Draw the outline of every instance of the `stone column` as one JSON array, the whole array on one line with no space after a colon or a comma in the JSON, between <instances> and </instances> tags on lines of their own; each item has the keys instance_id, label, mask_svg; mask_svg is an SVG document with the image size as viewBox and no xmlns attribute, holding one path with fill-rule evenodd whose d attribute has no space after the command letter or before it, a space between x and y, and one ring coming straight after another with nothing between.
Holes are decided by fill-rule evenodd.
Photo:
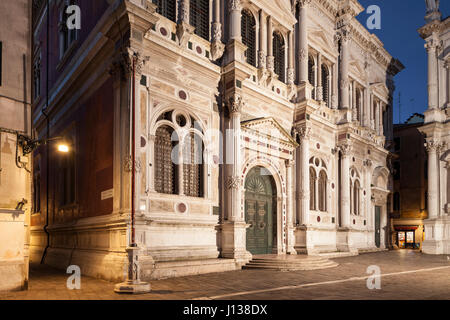
<instances>
[{"instance_id":1,"label":"stone column","mask_svg":"<svg viewBox=\"0 0 450 320\"><path fill-rule=\"evenodd\" d=\"M345 27L339 31L339 36L341 41L340 64L340 87L341 105L342 109L349 109L349 81L348 77L349 67L349 48L348 50L349 42L349 36L350 38L349 32Z\"/></svg>"},{"instance_id":2,"label":"stone column","mask_svg":"<svg viewBox=\"0 0 450 320\"><path fill-rule=\"evenodd\" d=\"M295 80L295 74L294 65L295 67L294 60L294 50L295 46L294 41L294 32L290 30L288 37L288 61L287 80L287 84L289 85L293 85Z\"/></svg>"},{"instance_id":3,"label":"stone column","mask_svg":"<svg viewBox=\"0 0 450 320\"><path fill-rule=\"evenodd\" d=\"M259 15L260 24L259 41L260 45L260 49L258 55L258 64L259 68L266 68L267 64L267 17L263 10L260 10Z\"/></svg>"},{"instance_id":4,"label":"stone column","mask_svg":"<svg viewBox=\"0 0 450 320\"><path fill-rule=\"evenodd\" d=\"M273 25L272 18L270 15L268 18L267 37L267 49L268 54L267 61L267 69L272 72L274 72L274 65L273 46Z\"/></svg>"},{"instance_id":5,"label":"stone column","mask_svg":"<svg viewBox=\"0 0 450 320\"><path fill-rule=\"evenodd\" d=\"M449 108L450 106L450 61L446 61L445 63L446 73L447 73L446 80L447 85L446 90L446 108Z\"/></svg>"},{"instance_id":6,"label":"stone column","mask_svg":"<svg viewBox=\"0 0 450 320\"><path fill-rule=\"evenodd\" d=\"M149 138L149 148L149 158L148 160L150 164L149 171L149 184L148 182L150 192L155 192L155 165L154 161L155 151L155 144L156 136L154 135L150 135Z\"/></svg>"},{"instance_id":7,"label":"stone column","mask_svg":"<svg viewBox=\"0 0 450 320\"><path fill-rule=\"evenodd\" d=\"M190 0L178 0L178 23L176 29L178 39L181 46L184 47L186 46L188 42L190 37L194 32L195 28L190 25Z\"/></svg>"},{"instance_id":8,"label":"stone column","mask_svg":"<svg viewBox=\"0 0 450 320\"><path fill-rule=\"evenodd\" d=\"M311 1L312 0L299 0L299 30L298 34L299 54L299 82L304 83L308 82L308 43L307 20L307 13L308 7Z\"/></svg>"},{"instance_id":9,"label":"stone column","mask_svg":"<svg viewBox=\"0 0 450 320\"><path fill-rule=\"evenodd\" d=\"M323 101L323 96L322 77L321 67L322 65L322 56L320 52L317 55L317 60L318 62L316 68L317 72L317 90L316 99L319 101Z\"/></svg>"},{"instance_id":10,"label":"stone column","mask_svg":"<svg viewBox=\"0 0 450 320\"><path fill-rule=\"evenodd\" d=\"M352 121L357 121L358 117L358 107L356 97L356 91L357 91L356 87L356 83L354 80L352 83Z\"/></svg>"},{"instance_id":11,"label":"stone column","mask_svg":"<svg viewBox=\"0 0 450 320\"><path fill-rule=\"evenodd\" d=\"M438 108L438 66L437 49L439 41L433 38L428 40L425 46L427 50L428 56L428 91L429 109L434 109Z\"/></svg>"},{"instance_id":12,"label":"stone column","mask_svg":"<svg viewBox=\"0 0 450 320\"><path fill-rule=\"evenodd\" d=\"M339 147L342 155L341 162L341 180L340 184L341 188L340 192L341 194L341 199L340 203L341 207L341 227L347 228L350 227L350 166L350 156L352 148L350 144L344 144Z\"/></svg>"},{"instance_id":13,"label":"stone column","mask_svg":"<svg viewBox=\"0 0 450 320\"><path fill-rule=\"evenodd\" d=\"M222 57L224 50L225 46L222 42L222 27L220 14L221 6L221 0L214 0L214 12L212 30L212 41L211 48L212 60L214 61Z\"/></svg>"},{"instance_id":14,"label":"stone column","mask_svg":"<svg viewBox=\"0 0 450 320\"><path fill-rule=\"evenodd\" d=\"M287 216L287 226L286 230L287 238L287 254L296 254L294 247L295 243L294 228L294 212L293 207L294 203L293 182L293 171L294 161L290 160L286 160L286 186L287 198L286 196L287 204L286 212Z\"/></svg>"},{"instance_id":15,"label":"stone column","mask_svg":"<svg viewBox=\"0 0 450 320\"><path fill-rule=\"evenodd\" d=\"M230 40L236 40L240 42L242 41L241 28L241 11L242 9L241 0L228 0L229 8L228 6L229 11L230 23Z\"/></svg>"},{"instance_id":16,"label":"stone column","mask_svg":"<svg viewBox=\"0 0 450 320\"><path fill-rule=\"evenodd\" d=\"M229 101L229 107L231 118L231 128L233 135L232 147L233 157L231 167L231 175L228 177L227 186L231 194L231 215L229 216L229 220L234 221L244 221L244 217L241 211L241 198L242 192L241 169L241 121L242 99L240 95L234 94Z\"/></svg>"},{"instance_id":17,"label":"stone column","mask_svg":"<svg viewBox=\"0 0 450 320\"><path fill-rule=\"evenodd\" d=\"M440 147L440 142L433 140L427 141L426 147L428 154L428 219L434 219L438 217L440 209L439 206L439 187L440 181L438 165L438 150Z\"/></svg>"},{"instance_id":18,"label":"stone column","mask_svg":"<svg viewBox=\"0 0 450 320\"><path fill-rule=\"evenodd\" d=\"M332 88L333 86L332 92L333 90L332 97L332 109L337 109L338 107L339 101L338 97L339 91L338 86L339 88L338 81L338 65L336 62L333 66L332 77Z\"/></svg>"},{"instance_id":19,"label":"stone column","mask_svg":"<svg viewBox=\"0 0 450 320\"><path fill-rule=\"evenodd\" d=\"M297 210L297 220L300 225L309 225L309 200L310 196L309 183L309 162L310 152L309 148L310 146L310 142L311 128L298 128L297 133L300 139L300 146L297 150L297 156L296 158L297 162L296 166L297 196L296 198L297 202L296 206Z\"/></svg>"}]
</instances>

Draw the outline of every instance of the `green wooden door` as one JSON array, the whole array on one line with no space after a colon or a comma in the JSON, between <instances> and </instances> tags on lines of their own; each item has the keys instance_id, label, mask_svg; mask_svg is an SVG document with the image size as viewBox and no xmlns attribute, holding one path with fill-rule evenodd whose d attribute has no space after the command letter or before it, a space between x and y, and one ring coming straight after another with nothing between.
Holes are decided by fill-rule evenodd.
<instances>
[{"instance_id":1,"label":"green wooden door","mask_svg":"<svg viewBox=\"0 0 450 320\"><path fill-rule=\"evenodd\" d=\"M381 237L381 231L380 227L381 223L380 218L381 220L381 208L380 206L376 206L375 209L375 243L378 248L380 248L381 240L380 235Z\"/></svg>"},{"instance_id":2,"label":"green wooden door","mask_svg":"<svg viewBox=\"0 0 450 320\"><path fill-rule=\"evenodd\" d=\"M276 209L273 203L273 177L261 174L261 168L258 167L251 170L247 177L245 186L246 190L245 197L245 213L246 223L251 225L247 230L246 237L247 250L253 254L271 254L274 242L274 226L276 223Z\"/></svg>"}]
</instances>

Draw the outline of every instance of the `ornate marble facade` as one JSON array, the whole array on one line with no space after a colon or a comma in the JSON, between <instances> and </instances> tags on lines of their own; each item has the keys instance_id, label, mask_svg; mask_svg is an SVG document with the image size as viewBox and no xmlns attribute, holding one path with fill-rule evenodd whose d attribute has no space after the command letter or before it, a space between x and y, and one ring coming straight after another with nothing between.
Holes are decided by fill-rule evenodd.
<instances>
[{"instance_id":1,"label":"ornate marble facade","mask_svg":"<svg viewBox=\"0 0 450 320\"><path fill-rule=\"evenodd\" d=\"M450 190L449 185L450 177L449 173L450 153L450 38L450 18L442 19L442 15L439 9L439 1L427 1L426 25L419 29L420 36L426 41L425 47L428 54L428 108L425 114L425 123L421 130L426 138L426 149L428 153L428 219L424 221L425 231L425 240L423 244L423 252L433 254L450 254Z\"/></svg>"},{"instance_id":2,"label":"ornate marble facade","mask_svg":"<svg viewBox=\"0 0 450 320\"><path fill-rule=\"evenodd\" d=\"M110 213L92 217L75 217L54 227L55 237L48 254L52 265L61 266L67 261L84 266L86 272L110 279L121 279L126 262L124 248L129 242L130 192L130 101L134 100L136 108L136 130L137 170L135 174L136 241L139 246L142 278L153 278L236 269L248 262L256 251L246 245L250 236L261 251L279 254L314 254L343 251L350 254L389 246L387 225L392 185L388 147L392 139L393 77L404 68L399 61L391 57L378 38L370 33L354 18L364 10L358 1L322 0L233 0L195 1L195 6L202 2L209 4L208 21L212 27L208 39L198 35L192 25L193 1L178 1L175 15L170 9L170 1L116 0L109 6L92 32L91 54L85 53L86 57L103 57L99 66L79 64L71 66L88 77L112 80L113 107L114 111L112 209ZM198 136L202 162L195 170L190 162L171 164L168 160L170 150L180 159L187 159L188 138ZM261 174L271 178L258 181L260 187L248 188L248 176L257 168ZM101 31L111 41L95 39L94 34ZM71 239L83 233L83 247ZM130 35L119 47L119 37ZM74 69L69 77L78 77ZM121 24L121 34L115 26Z\"/></svg>"}]
</instances>

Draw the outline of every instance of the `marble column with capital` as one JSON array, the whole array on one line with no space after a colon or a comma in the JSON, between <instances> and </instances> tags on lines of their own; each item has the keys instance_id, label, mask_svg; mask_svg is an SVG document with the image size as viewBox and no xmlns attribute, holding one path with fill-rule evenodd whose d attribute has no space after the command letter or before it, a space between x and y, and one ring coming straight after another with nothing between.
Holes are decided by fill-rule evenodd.
<instances>
[{"instance_id":1,"label":"marble column with capital","mask_svg":"<svg viewBox=\"0 0 450 320\"><path fill-rule=\"evenodd\" d=\"M446 108L449 108L450 106L450 60L448 60L445 62L446 78Z\"/></svg>"},{"instance_id":2,"label":"marble column with capital","mask_svg":"<svg viewBox=\"0 0 450 320\"><path fill-rule=\"evenodd\" d=\"M443 144L441 142L434 140L429 140L426 144L426 148L428 155L428 219L434 219L438 218L440 214L439 195L440 186L439 161L439 153L442 148Z\"/></svg>"},{"instance_id":3,"label":"marble column with capital","mask_svg":"<svg viewBox=\"0 0 450 320\"><path fill-rule=\"evenodd\" d=\"M212 39L211 48L212 60L214 61L222 57L224 50L225 46L222 42L222 25L220 17L221 1L223 0L214 0L214 10L212 30Z\"/></svg>"},{"instance_id":4,"label":"marble column with capital","mask_svg":"<svg viewBox=\"0 0 450 320\"><path fill-rule=\"evenodd\" d=\"M437 50L439 45L439 41L433 38L428 40L424 47L427 49L428 57L428 109L434 109L438 108L438 63Z\"/></svg>"},{"instance_id":5,"label":"marble column with capital","mask_svg":"<svg viewBox=\"0 0 450 320\"><path fill-rule=\"evenodd\" d=\"M242 7L241 0L228 0L228 5L230 24L230 31L229 29L230 36L230 40L236 40L241 42L242 40L241 27L241 15Z\"/></svg>"},{"instance_id":6,"label":"marble column with capital","mask_svg":"<svg viewBox=\"0 0 450 320\"><path fill-rule=\"evenodd\" d=\"M341 42L340 63L340 86L341 108L344 109L349 109L349 41L350 35L348 30L345 27L338 31Z\"/></svg>"},{"instance_id":7,"label":"marble column with capital","mask_svg":"<svg viewBox=\"0 0 450 320\"><path fill-rule=\"evenodd\" d=\"M322 78L322 74L321 70L322 64L322 54L319 52L317 55L317 63L316 68L317 80L316 95L316 99L319 101L323 101L323 95Z\"/></svg>"},{"instance_id":8,"label":"marble column with capital","mask_svg":"<svg viewBox=\"0 0 450 320\"><path fill-rule=\"evenodd\" d=\"M267 69L273 73L274 72L275 58L273 54L273 23L272 18L270 15L267 20Z\"/></svg>"},{"instance_id":9,"label":"marble column with capital","mask_svg":"<svg viewBox=\"0 0 450 320\"><path fill-rule=\"evenodd\" d=\"M295 68L294 57L294 51L295 47L294 38L294 33L293 31L289 31L288 38L288 59L287 80L287 84L289 85L293 85L295 81L295 73L294 66Z\"/></svg>"},{"instance_id":10,"label":"marble column with capital","mask_svg":"<svg viewBox=\"0 0 450 320\"><path fill-rule=\"evenodd\" d=\"M287 245L286 252L289 254L296 254L296 250L294 249L295 241L294 228L295 230L294 221L294 191L293 184L294 178L293 174L294 161L290 160L286 160L286 194L287 192L286 199L287 202L286 207L287 223L286 227L287 241Z\"/></svg>"},{"instance_id":11,"label":"marble column with capital","mask_svg":"<svg viewBox=\"0 0 450 320\"><path fill-rule=\"evenodd\" d=\"M311 128L299 128L296 130L299 138L300 147L297 148L296 153L296 187L297 191L296 198L296 210L297 220L299 225L305 225L305 226L309 224L309 200L310 196L309 183L309 172L310 142Z\"/></svg>"},{"instance_id":12,"label":"marble column with capital","mask_svg":"<svg viewBox=\"0 0 450 320\"><path fill-rule=\"evenodd\" d=\"M350 155L353 147L349 144L344 144L339 147L342 156L341 159L341 179L340 183L341 191L340 189L341 199L340 203L341 209L341 227L346 228L350 228L350 166Z\"/></svg>"},{"instance_id":13,"label":"marble column with capital","mask_svg":"<svg viewBox=\"0 0 450 320\"><path fill-rule=\"evenodd\" d=\"M307 19L307 15L308 7L312 0L299 0L299 19L298 17L299 25L298 32L299 64L299 82L304 83L308 82L308 42Z\"/></svg>"}]
</instances>

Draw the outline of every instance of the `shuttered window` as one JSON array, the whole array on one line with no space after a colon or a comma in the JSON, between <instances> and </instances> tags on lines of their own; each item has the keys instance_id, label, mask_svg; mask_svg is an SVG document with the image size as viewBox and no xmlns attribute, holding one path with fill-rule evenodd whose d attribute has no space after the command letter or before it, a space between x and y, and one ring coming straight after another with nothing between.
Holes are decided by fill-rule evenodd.
<instances>
[{"instance_id":1,"label":"shuttered window","mask_svg":"<svg viewBox=\"0 0 450 320\"><path fill-rule=\"evenodd\" d=\"M153 3L157 5L157 13L158 13L163 16L174 22L176 22L176 1L178 0L153 0Z\"/></svg>"},{"instance_id":2,"label":"shuttered window","mask_svg":"<svg viewBox=\"0 0 450 320\"><path fill-rule=\"evenodd\" d=\"M254 18L252 14L246 10L242 11L241 24L241 31L242 41L248 48L246 52L247 63L256 67L256 33L255 29L256 27L256 23Z\"/></svg>"},{"instance_id":3,"label":"shuttered window","mask_svg":"<svg viewBox=\"0 0 450 320\"><path fill-rule=\"evenodd\" d=\"M283 82L285 82L285 50L284 41L282 35L278 33L274 33L273 36L273 50L275 59L274 66L274 70L277 75L278 75L278 79Z\"/></svg>"},{"instance_id":4,"label":"shuttered window","mask_svg":"<svg viewBox=\"0 0 450 320\"><path fill-rule=\"evenodd\" d=\"M171 194L176 194L176 166L171 158L173 146L172 137L173 129L167 126L161 126L156 130L155 149L155 189L158 193Z\"/></svg>"},{"instance_id":5,"label":"shuttered window","mask_svg":"<svg viewBox=\"0 0 450 320\"><path fill-rule=\"evenodd\" d=\"M190 24L195 27L195 34L209 41L209 32L210 28L209 19L209 0L190 0Z\"/></svg>"}]
</instances>

